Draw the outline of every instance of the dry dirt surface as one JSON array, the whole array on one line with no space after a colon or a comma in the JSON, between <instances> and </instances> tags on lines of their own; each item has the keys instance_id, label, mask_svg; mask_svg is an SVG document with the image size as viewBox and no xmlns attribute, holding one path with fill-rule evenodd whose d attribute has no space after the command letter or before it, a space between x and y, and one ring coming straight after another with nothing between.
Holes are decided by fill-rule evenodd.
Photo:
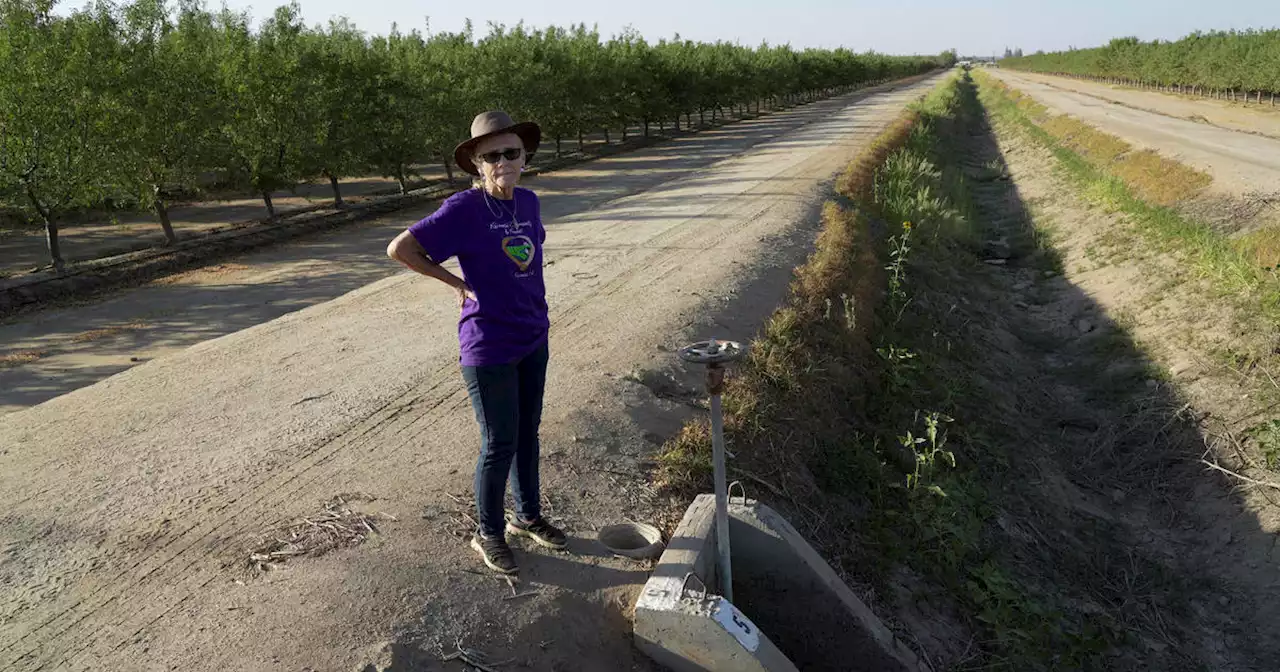
<instances>
[{"instance_id":1,"label":"dry dirt surface","mask_svg":"<svg viewBox=\"0 0 1280 672\"><path fill-rule=\"evenodd\" d=\"M1230 451L1225 440L1274 410L1255 404L1236 371L1215 363L1209 352L1230 346L1244 331L1231 309L1169 252L1156 249L1124 216L1090 203L1057 171L1053 154L1012 129L1001 129L998 145L973 158L975 169L991 158L1003 163L1005 178L976 185L977 215L995 235L1020 236L1026 250L1042 244L1059 259L1063 274L1001 265L990 272L1002 279L1010 303L991 337L1000 354L992 368L1011 383L1028 436L1026 452L1036 464L1033 486L1042 498L1055 504L1063 519L1046 525L1054 555L1076 552L1103 561L1100 566L1080 566L1081 575L1100 603L1123 604L1125 626L1139 633L1148 658L1118 660L1114 669L1272 670L1280 667L1280 637L1273 625L1280 616L1280 583L1275 579L1280 512L1270 491L1211 471L1196 458ZM1087 546L1071 536L1073 530L1090 530ZM1150 664L1150 660L1178 660L1179 668Z\"/></svg>"},{"instance_id":2,"label":"dry dirt surface","mask_svg":"<svg viewBox=\"0 0 1280 672\"><path fill-rule=\"evenodd\" d=\"M651 668L631 645L629 611L648 567L608 556L593 540L601 524L671 512L646 486L645 465L655 445L697 411L699 373L678 366L673 348L705 336L748 338L783 297L791 270L808 250L832 176L910 100L924 93L936 79L814 104L530 180L543 197L548 231L546 273L553 328L542 447L545 502L570 533L570 553L553 553L517 544L522 570L517 592L484 573L462 537L478 434L456 364L456 307L447 288L390 267L382 252L389 237L423 211L253 254L228 264L122 293L104 304L53 312L5 327L4 340L58 338L73 345L14 368L59 362L35 377L8 378L1 386L12 409L19 389L18 406L41 403L0 417L0 487L8 502L0 524L0 670L460 670L460 662L439 662L459 643L537 670L622 670ZM360 532L365 542L316 557L291 557L269 572L248 566L264 532L303 518L302 527ZM329 522L323 505L341 494L351 508L369 515ZM148 360L118 374L125 351ZM130 326L95 338L73 336L114 325Z\"/></svg>"},{"instance_id":3,"label":"dry dirt surface","mask_svg":"<svg viewBox=\"0 0 1280 672\"><path fill-rule=\"evenodd\" d=\"M1118 104L1167 116L1220 127L1231 130L1280 138L1280 106L1270 106L1266 97L1262 105L1250 104L1193 96L1138 89L1121 85L1111 85L1084 80L1016 71L1017 76L1062 90L1080 93Z\"/></svg>"},{"instance_id":4,"label":"dry dirt surface","mask_svg":"<svg viewBox=\"0 0 1280 672\"><path fill-rule=\"evenodd\" d=\"M1197 122L1180 116L1174 108L1202 103L1180 99L1144 101L1148 109L1162 109L1158 105L1168 107L1170 111L1160 113L1118 103L1103 96L1117 96L1110 87L1092 85L1101 91L1081 92L1086 83L1017 73L999 69L987 69L988 73L1029 95L1055 112L1068 114L1141 148L1156 150L1161 154L1207 172L1214 178L1211 190L1226 196L1241 196L1252 193L1270 194L1280 192L1280 139Z\"/></svg>"},{"instance_id":5,"label":"dry dirt surface","mask_svg":"<svg viewBox=\"0 0 1280 672\"><path fill-rule=\"evenodd\" d=\"M163 244L164 236L157 218L151 212L123 212L92 217L82 216L80 221L63 221L59 225L61 250L66 261L83 261ZM174 203L169 209L171 223L178 236L226 228L230 225L267 218L264 201L257 197L236 197L205 201ZM44 229L39 225L16 229L0 229L0 276L19 275L50 264ZM327 182L301 184L295 189L275 192L272 196L274 209L278 215L329 205L333 198L331 187ZM343 180L341 186L344 199L355 204L371 194L397 188L396 180L370 176ZM423 167L422 179L439 180L445 177L442 167Z\"/></svg>"}]
</instances>

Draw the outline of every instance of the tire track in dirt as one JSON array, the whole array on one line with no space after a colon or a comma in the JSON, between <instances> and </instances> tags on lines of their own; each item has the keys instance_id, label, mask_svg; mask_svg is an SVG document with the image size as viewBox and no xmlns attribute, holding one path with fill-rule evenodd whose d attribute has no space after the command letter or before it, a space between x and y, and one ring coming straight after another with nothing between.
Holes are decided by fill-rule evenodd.
<instances>
[{"instance_id":1,"label":"tire track in dirt","mask_svg":"<svg viewBox=\"0 0 1280 672\"><path fill-rule=\"evenodd\" d=\"M433 422L432 412L451 399L461 406L469 404L465 388L456 379L456 371L451 367L443 370L444 378L430 392L440 391L440 400L434 404L418 408L417 402L427 395L411 393L391 404L394 408L385 418L371 419L352 437L335 441L331 450L304 466L279 485L264 483L248 492L257 493L271 485L269 492L228 514L177 554L162 561L166 565L199 546L200 542L221 531L224 525L235 522L240 529L228 531L218 543L203 549L210 555L225 550L228 543L242 540L245 536L270 524L265 517L246 523L242 519L250 507L270 511L308 486L331 474L319 473L289 489L285 488L310 470L322 468L340 452L362 450L368 442L363 439L377 432L382 446L405 433L418 421L424 421L428 428ZM553 323L562 324L565 332L571 331L575 315L590 303L610 299L629 289L638 276L660 277L679 268L686 260L684 254L695 240L705 234L697 228L695 218L677 224L648 240L649 255L620 270L606 284L553 316ZM122 638L112 651L122 648L145 627L171 612L218 576L214 574L189 590L181 590L191 579L178 585L179 601ZM734 207L723 215L722 219L748 222L757 219L777 205L758 208L749 202ZM133 580L134 587L146 582L165 581L168 577L151 577L162 569L162 565ZM191 573L204 558L198 558L168 573L182 576ZM399 430L387 430L398 418L408 412L415 416ZM83 647L68 652L59 665L66 663L93 645L87 642ZM111 626L117 630L131 619L135 620L143 613L138 610ZM216 511L220 512L242 502L237 500ZM755 210L745 217L739 215L738 210ZM112 604L117 596L112 596L102 607ZM274 493L276 501L263 501ZM318 447L316 453L331 446ZM232 549L242 555L241 549Z\"/></svg>"},{"instance_id":2,"label":"tire track in dirt","mask_svg":"<svg viewBox=\"0 0 1280 672\"><path fill-rule=\"evenodd\" d=\"M273 522L263 518L244 521L250 507L269 512L304 488L327 475L322 473L299 481L308 471L322 467L341 451L357 451L365 447L366 437L385 431L402 414L412 411L415 416L408 425L384 438L393 439L408 431L416 421L425 420L430 424L431 412L451 399L461 405L466 401L466 394L452 366L437 370L438 381L426 393L412 392L381 407L345 434L321 445L298 461L285 474L274 474L210 513L221 515L218 519L191 526L109 583L118 590L100 603L92 604L84 614L48 639L57 638L111 606L121 594L137 590L144 583L161 583L172 586L171 577L188 575L205 559L199 556L181 567L173 564L196 552L214 554L224 550L230 542L241 540L245 533L261 529ZM640 275L658 276L675 270L685 262L684 253L695 240L706 235L695 226L697 219L687 219L648 239L645 247L649 254L618 270L604 285L553 315L553 321L566 333L573 331L576 313L588 303L614 298ZM749 221L756 219L775 206L758 207L748 202L734 207L724 215L724 219ZM44 627L80 608L85 602L79 602L51 618L34 631L23 636L30 637ZM178 583L176 588L188 598L210 582L211 578L188 590L180 590L187 582ZM438 390L440 394L439 402L417 409L417 403ZM194 535L198 535L171 555L162 555L168 548ZM109 626L114 631L142 612L136 612ZM65 653L69 660L90 646L91 642ZM19 657L19 662L47 643L45 639ZM125 644L136 631L125 636L113 650ZM218 535L220 539L208 546L203 543ZM130 572L134 576L122 584L121 578ZM751 211L744 217L738 215L739 209ZM88 596L86 603L98 596L96 591Z\"/></svg>"},{"instance_id":3,"label":"tire track in dirt","mask_svg":"<svg viewBox=\"0 0 1280 672\"><path fill-rule=\"evenodd\" d=\"M191 526L109 582L117 590L94 605L98 591L53 617L24 637L28 637L88 603L88 610L63 629L52 634L51 639L57 638L116 603L121 594L137 590L145 583L162 583L183 594L188 598L212 579L208 579L189 590L180 590L188 581L180 582L175 588L168 579L187 575L206 559L198 557L181 566L174 564L197 551L212 555L224 550L229 543L242 540L246 533L259 530L273 522L263 517L245 522L244 517L252 507L267 513L327 474L319 473L303 481L304 474L324 466L342 451L360 451L371 439L395 439L420 419L431 425L431 412L451 399L462 405L467 396L452 366L436 370L437 382L425 393L411 392L379 408L343 435L321 444L297 461L286 472L273 474L211 512L220 518ZM618 270L609 281L553 316L566 332L575 324L574 315L588 303L613 298L640 274L657 275L674 270L682 264L684 249L704 233L689 225L697 220L688 219L673 226L646 241L649 254ZM411 411L415 416L404 428L382 437L399 417ZM440 391L439 401L418 410L418 401ZM726 219L739 220L736 210L754 208L749 202L724 214ZM92 645L91 641L80 648L67 651L63 664ZM143 612L136 612L107 627L116 630ZM164 552L192 536L196 536L170 556ZM47 639L19 657L19 662L47 643ZM115 650L126 644L134 632L121 639ZM214 536L220 537L209 546L204 543ZM122 584L120 580L126 574L134 575ZM754 212L753 220L766 209Z\"/></svg>"},{"instance_id":4,"label":"tire track in dirt","mask_svg":"<svg viewBox=\"0 0 1280 672\"><path fill-rule=\"evenodd\" d=\"M43 615L34 626L29 617L4 629L6 665L38 670L48 665L94 665L126 649L137 636L181 608L226 572L225 561L234 559L242 552L234 546L265 524L285 518L284 511L297 510L302 495L335 478L341 462L359 454L383 460L398 452L412 452L402 440L431 434L444 418L465 415L466 395L456 375L456 362L435 366L429 374L408 381L404 391L312 443L311 449L235 492L226 502L197 514L206 518L149 549L118 573L106 578L88 577L80 583L91 590L41 609ZM562 308L553 313L560 341L593 324L583 313L599 313L599 307L651 293L655 285L673 274L688 273L690 251L708 248L700 216L734 224L737 229L755 226L760 219L795 208L792 200L777 198L763 204L744 197L744 193L773 189L766 176L750 189L729 189L723 199L706 198L686 217L679 213L689 205L684 193L697 195L715 186L681 179L579 218L568 218L551 232L566 239L577 233L590 243L626 245L626 255L600 255L592 271L605 281L589 286L579 284L560 291ZM649 213L666 221L665 228L635 226L627 218L625 208L645 205L659 195L671 196L676 204L646 208ZM791 162L772 161L770 177L800 173L807 181L830 165L800 166L810 155L802 152ZM399 276L361 294L387 293L416 279ZM598 328L586 344L592 347L611 347ZM554 246L548 249L557 265L569 259ZM419 380L431 380L427 390L417 389ZM286 322L308 324L307 315ZM743 240L742 248L753 248L757 242ZM611 211L618 219L602 226ZM713 233L719 240L735 231ZM210 501L220 496L215 492L200 501Z\"/></svg>"},{"instance_id":5,"label":"tire track in dirt","mask_svg":"<svg viewBox=\"0 0 1280 672\"><path fill-rule=\"evenodd\" d=\"M258 530L274 521L259 519L250 524L241 521L240 529L233 530L208 547L200 545L255 505L280 504L290 495L324 475L316 476L271 502L265 500L272 493L281 493L285 487L312 469L323 465L336 453L349 448L358 448L367 436L371 441L378 429L452 378L454 372L451 368L437 369L438 382L424 394L414 392L379 407L353 428L354 436L339 436L318 445L284 473L270 473L261 481L219 507L210 510L209 514L223 514L219 518L194 524L175 536L151 554L142 558L84 598L51 617L4 648L0 653L7 652L20 642L90 602L109 586L116 589L102 601L92 605L74 621L19 656L17 663L44 646L51 640L64 634L117 600L123 594L137 588L166 566L195 551L215 553L231 541L242 541L245 532ZM160 557L170 547L188 540L193 535L198 535L171 555ZM180 575L190 570L198 563L199 558L173 571ZM427 408L428 413L447 400L447 396ZM134 575L123 586L120 580L128 574ZM158 558L158 563L151 567L147 562ZM392 409L385 419L376 417ZM285 479L277 483L268 482L281 478ZM256 493L258 498L250 499Z\"/></svg>"}]
</instances>

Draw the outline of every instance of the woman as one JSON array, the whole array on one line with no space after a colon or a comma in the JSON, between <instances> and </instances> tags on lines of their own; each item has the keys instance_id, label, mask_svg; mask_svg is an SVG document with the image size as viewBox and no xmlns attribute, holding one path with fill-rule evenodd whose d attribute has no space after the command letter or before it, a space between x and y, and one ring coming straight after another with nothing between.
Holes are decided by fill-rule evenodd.
<instances>
[{"instance_id":1,"label":"woman","mask_svg":"<svg viewBox=\"0 0 1280 672\"><path fill-rule=\"evenodd\" d=\"M470 543L489 568L507 575L519 570L504 533L528 537L545 547L565 548L565 534L541 516L539 486L539 429L547 364L549 323L542 269L542 246L545 239L538 198L531 190L516 187L528 157L537 149L542 135L539 126L530 122L516 123L503 111L489 111L476 116L471 127L471 138L456 147L453 159L463 171L480 178L475 188L450 196L434 213L409 227L389 244L388 255L417 272L447 284L456 291L461 314L459 324L460 364L480 429L481 443L474 484L479 526ZM516 515L504 521L503 509L508 473L512 476ZM439 265L457 256L464 278L459 278Z\"/></svg>"}]
</instances>

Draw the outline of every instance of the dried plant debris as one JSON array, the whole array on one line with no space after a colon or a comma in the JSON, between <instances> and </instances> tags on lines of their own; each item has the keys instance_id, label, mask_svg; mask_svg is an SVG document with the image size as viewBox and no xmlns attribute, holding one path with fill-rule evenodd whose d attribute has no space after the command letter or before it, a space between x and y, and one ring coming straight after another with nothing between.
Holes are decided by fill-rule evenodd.
<instances>
[{"instance_id":1,"label":"dried plant debris","mask_svg":"<svg viewBox=\"0 0 1280 672\"><path fill-rule=\"evenodd\" d=\"M455 643L456 651L443 657L444 662L455 660L460 660L467 665L482 672L496 672L496 668L516 662L514 658L498 661L493 661L485 654L475 649L464 647L460 639Z\"/></svg>"},{"instance_id":2,"label":"dried plant debris","mask_svg":"<svg viewBox=\"0 0 1280 672\"><path fill-rule=\"evenodd\" d=\"M396 522L396 517L382 512L366 513L352 509L349 503L376 501L374 496L363 493L344 493L336 496L324 504L321 511L294 521L265 535L263 541L249 554L248 565L261 572L275 569L292 557L316 557L333 550L357 545L364 542L370 535L380 533L375 522L386 520Z\"/></svg>"}]
</instances>

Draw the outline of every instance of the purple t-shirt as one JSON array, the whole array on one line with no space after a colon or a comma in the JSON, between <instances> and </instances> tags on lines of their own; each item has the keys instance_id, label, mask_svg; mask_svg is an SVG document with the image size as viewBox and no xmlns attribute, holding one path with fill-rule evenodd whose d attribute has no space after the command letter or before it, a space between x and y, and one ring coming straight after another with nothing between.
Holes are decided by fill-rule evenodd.
<instances>
[{"instance_id":1,"label":"purple t-shirt","mask_svg":"<svg viewBox=\"0 0 1280 672\"><path fill-rule=\"evenodd\" d=\"M540 203L533 191L517 187L512 201L499 200L475 188L450 196L435 212L409 227L410 232L434 262L443 263L456 255L463 275L477 299L465 301L459 321L460 362L464 366L481 366L512 363L529 354L546 342L550 330L542 267L542 247L545 240L545 230L540 219Z\"/></svg>"}]
</instances>

